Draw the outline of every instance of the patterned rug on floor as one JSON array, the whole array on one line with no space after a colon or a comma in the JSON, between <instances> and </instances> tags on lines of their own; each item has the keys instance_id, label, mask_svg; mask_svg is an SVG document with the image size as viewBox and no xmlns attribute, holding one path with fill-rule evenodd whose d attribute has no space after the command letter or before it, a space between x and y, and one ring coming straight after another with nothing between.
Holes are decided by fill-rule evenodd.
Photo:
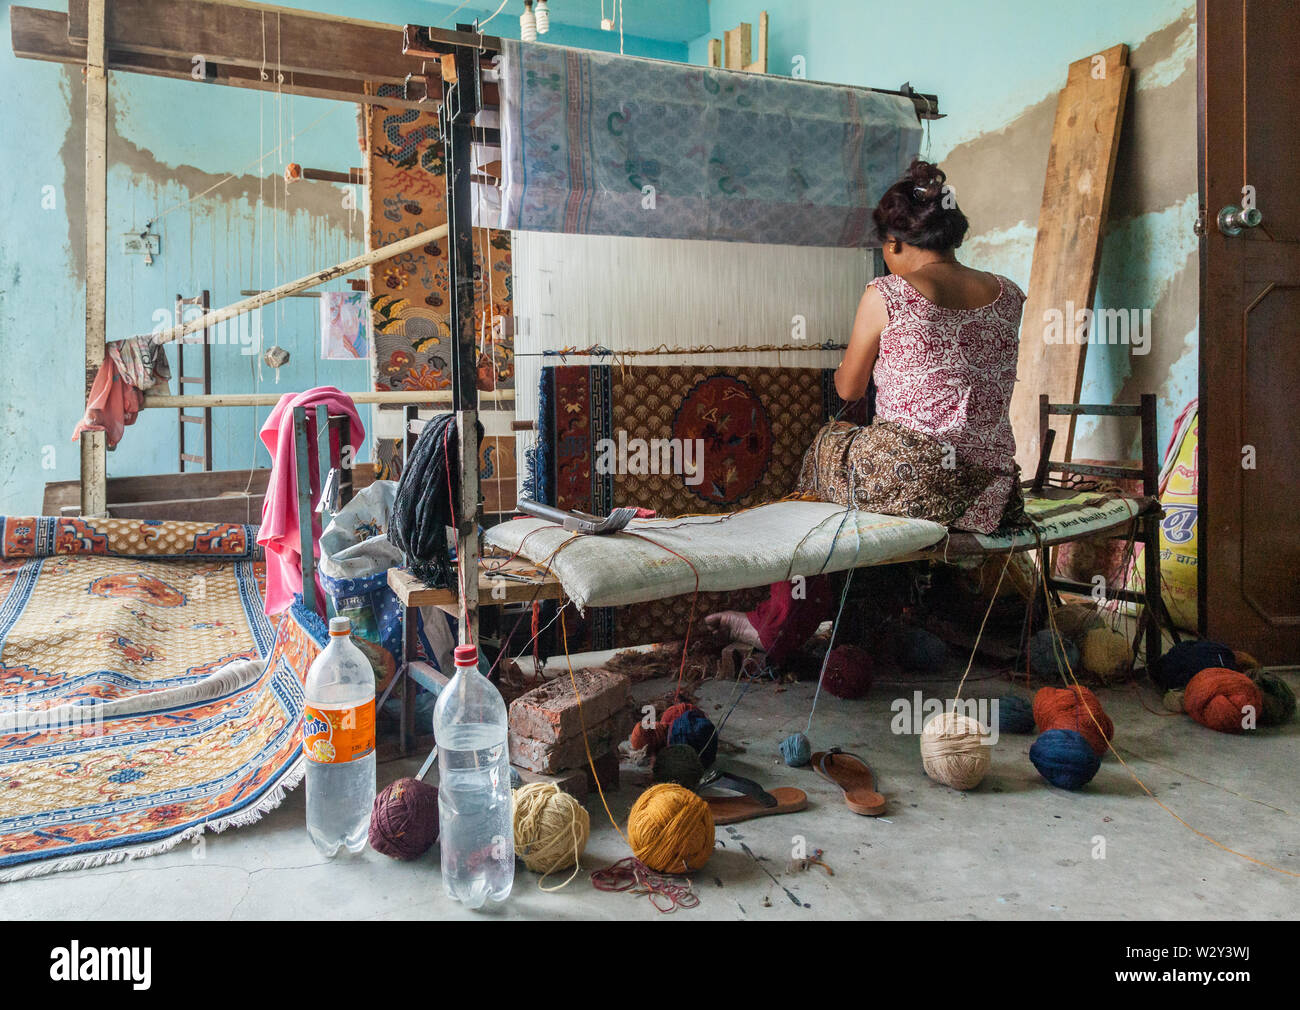
<instances>
[{"instance_id":1,"label":"patterned rug on floor","mask_svg":"<svg viewBox=\"0 0 1300 1010\"><path fill-rule=\"evenodd\" d=\"M298 612L275 623L263 613L263 569L253 527L227 524L7 517L0 525L0 881L164 851L203 832L258 820L300 777L301 681L324 633L319 621Z\"/></svg>"}]
</instances>

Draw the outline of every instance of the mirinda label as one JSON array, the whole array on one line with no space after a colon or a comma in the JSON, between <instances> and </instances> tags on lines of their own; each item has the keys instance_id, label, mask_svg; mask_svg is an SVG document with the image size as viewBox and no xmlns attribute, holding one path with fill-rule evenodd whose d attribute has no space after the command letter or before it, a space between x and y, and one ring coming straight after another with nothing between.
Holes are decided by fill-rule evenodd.
<instances>
[{"instance_id":1,"label":"mirinda label","mask_svg":"<svg viewBox=\"0 0 1300 1010\"><path fill-rule=\"evenodd\" d=\"M308 760L323 764L346 763L366 756L375 749L375 702L373 698L362 705L333 708L305 706L303 728L303 751Z\"/></svg>"}]
</instances>

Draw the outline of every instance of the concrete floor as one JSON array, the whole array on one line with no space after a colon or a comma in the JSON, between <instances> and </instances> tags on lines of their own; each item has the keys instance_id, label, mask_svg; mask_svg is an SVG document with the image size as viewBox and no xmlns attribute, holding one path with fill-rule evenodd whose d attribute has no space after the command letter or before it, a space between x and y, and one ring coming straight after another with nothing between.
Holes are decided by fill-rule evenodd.
<instances>
[{"instance_id":1,"label":"concrete floor","mask_svg":"<svg viewBox=\"0 0 1300 1010\"><path fill-rule=\"evenodd\" d=\"M807 810L718 829L716 855L694 879L701 904L680 918L805 920L835 918L1016 919L1142 918L1285 919L1300 913L1300 881L1253 864L1198 837L1148 797L1112 756L1086 790L1071 794L1048 786L1028 762L1029 736L1004 736L995 748L992 770L978 790L962 794L932 782L921 771L917 739L890 733L891 703L920 689L929 697L951 697L951 683L877 682L868 700L845 702L823 694L810 737L815 747L838 745L874 760L890 809L880 818L858 817L846 809L836 789L811 771L785 768L776 753L777 742L806 722L813 685L753 684L725 727L720 764L768 785L796 785L810 796ZM320 858L305 835L303 793L300 788L255 826L206 836L203 844L127 863L0 884L0 917L16 919L411 919L473 916L442 896L435 850L414 864L399 863L370 851L330 862ZM1172 811L1225 846L1300 873L1300 724L1241 738L1214 733L1183 717L1146 712L1133 687L1098 692L1117 727L1116 742L1131 768ZM534 875L520 869L511 898L495 915L519 918L656 919L659 915L644 897L597 892L584 874L559 894L541 893ZM588 873L628 854L594 795L588 805L594 830L582 865ZM823 851L834 877L816 868L795 872L787 866L796 835ZM623 788L609 797L621 824L649 773L624 767ZM734 685L710 681L700 692L704 710L716 718L730 699ZM996 696L1009 685L986 673L966 689L965 697ZM380 765L380 786L419 767L415 760ZM649 682L636 689L645 698L664 691L666 683ZM1159 711L1159 699L1147 692L1146 704ZM1104 838L1105 857L1094 856Z\"/></svg>"}]
</instances>

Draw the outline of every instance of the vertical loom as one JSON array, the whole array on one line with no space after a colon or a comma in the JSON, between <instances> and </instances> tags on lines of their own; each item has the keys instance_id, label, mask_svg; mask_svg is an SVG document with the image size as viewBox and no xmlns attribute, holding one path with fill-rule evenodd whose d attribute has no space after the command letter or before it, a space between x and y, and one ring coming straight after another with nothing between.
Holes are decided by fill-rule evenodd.
<instances>
[{"instance_id":1,"label":"vertical loom","mask_svg":"<svg viewBox=\"0 0 1300 1010\"><path fill-rule=\"evenodd\" d=\"M479 48L472 46L457 46L441 59L443 91L439 117L445 152L449 271L452 289L450 303L452 407L456 415L459 455L460 501L453 503L456 526L457 565L460 574L459 641L464 646L477 640L478 608L479 445L478 441L473 222L471 182L474 120L483 105ZM472 26L458 25L460 31L472 31Z\"/></svg>"}]
</instances>

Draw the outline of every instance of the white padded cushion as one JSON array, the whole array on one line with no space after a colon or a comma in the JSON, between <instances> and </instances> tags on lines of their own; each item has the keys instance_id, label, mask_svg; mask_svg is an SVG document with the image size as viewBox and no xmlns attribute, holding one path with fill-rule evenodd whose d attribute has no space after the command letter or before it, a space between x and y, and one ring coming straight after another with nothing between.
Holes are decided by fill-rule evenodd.
<instances>
[{"instance_id":1,"label":"white padded cushion","mask_svg":"<svg viewBox=\"0 0 1300 1010\"><path fill-rule=\"evenodd\" d=\"M731 591L767 585L780 580L884 563L935 544L944 538L945 528L936 523L857 511L850 515L841 505L789 500L730 514L668 519L633 520L626 532L597 536L571 534L546 521L529 518L507 521L487 531L487 543L540 565L546 563L577 607L618 606L670 597L694 591L698 571L700 591ZM673 554L670 550L690 559L695 569Z\"/></svg>"}]
</instances>

